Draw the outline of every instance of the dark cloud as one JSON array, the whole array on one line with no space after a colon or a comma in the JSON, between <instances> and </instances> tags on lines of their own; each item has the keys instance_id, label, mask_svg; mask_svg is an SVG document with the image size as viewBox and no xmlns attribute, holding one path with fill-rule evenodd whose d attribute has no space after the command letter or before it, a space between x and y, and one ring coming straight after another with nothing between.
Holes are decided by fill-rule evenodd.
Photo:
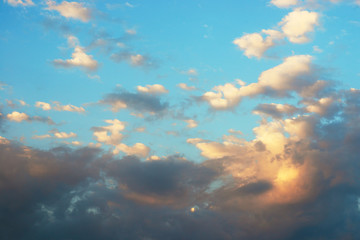
<instances>
[{"instance_id":1,"label":"dark cloud","mask_svg":"<svg viewBox=\"0 0 360 240\"><path fill-rule=\"evenodd\" d=\"M360 96L356 90L344 92L341 109L324 118L317 114L292 119L292 128L304 123L311 125L313 130L301 138L288 137L282 151L273 156L266 140L240 144L241 151L234 151L235 143L228 144L229 150L238 153L197 163L185 160L180 156L173 156L154 161L142 161L132 155L120 159L93 148L82 148L75 150L62 147L44 151L29 148L4 141L0 145L0 239L36 240L93 239L235 239L261 240L292 239L331 239L359 239L360 212L359 208L360 184L358 177L360 169L359 123ZM274 166L286 169L290 166L298 172L294 179L293 171L284 172L279 176ZM203 142L203 148L212 142ZM252 174L261 168L260 174Z\"/></svg>"},{"instance_id":2,"label":"dark cloud","mask_svg":"<svg viewBox=\"0 0 360 240\"><path fill-rule=\"evenodd\" d=\"M152 95L141 93L133 93L122 90L115 93L108 94L99 102L103 104L110 105L114 111L118 111L122 108L128 108L142 113L144 112L149 113L153 113L159 115L165 114L169 106L168 103L161 100L160 97Z\"/></svg>"}]
</instances>

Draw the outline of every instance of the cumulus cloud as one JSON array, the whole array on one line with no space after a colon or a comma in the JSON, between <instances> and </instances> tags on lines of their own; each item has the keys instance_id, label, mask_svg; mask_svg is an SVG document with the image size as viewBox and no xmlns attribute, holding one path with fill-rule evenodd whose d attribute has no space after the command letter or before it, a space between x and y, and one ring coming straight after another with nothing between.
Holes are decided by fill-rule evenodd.
<instances>
[{"instance_id":1,"label":"cumulus cloud","mask_svg":"<svg viewBox=\"0 0 360 240\"><path fill-rule=\"evenodd\" d=\"M52 11L56 11L66 18L71 18L83 21L84 22L88 22L91 18L91 12L88 8L84 7L82 3L74 2L62 1L62 2L58 4L54 1L49 0L47 1L46 2L47 6L46 10Z\"/></svg>"},{"instance_id":2,"label":"cumulus cloud","mask_svg":"<svg viewBox=\"0 0 360 240\"><path fill-rule=\"evenodd\" d=\"M283 38L283 34L281 32L274 30L269 29L271 30L264 30L260 33L245 34L244 36L235 39L233 42L236 45L242 50L244 50L244 54L248 57L254 57L261 58L268 49L276 45L276 44L279 40ZM262 34L266 34L266 38L263 37Z\"/></svg>"},{"instance_id":3,"label":"cumulus cloud","mask_svg":"<svg viewBox=\"0 0 360 240\"><path fill-rule=\"evenodd\" d=\"M144 93L156 95L164 94L169 92L165 87L159 84L153 84L155 85L138 86L137 87L137 91L141 93Z\"/></svg>"},{"instance_id":4,"label":"cumulus cloud","mask_svg":"<svg viewBox=\"0 0 360 240\"><path fill-rule=\"evenodd\" d=\"M48 118L37 116L32 116L32 117L25 113L14 111L13 112L6 115L6 116L9 121L19 122L28 121L26 122L31 122L35 121L42 122L46 123L50 125L54 125L55 124L53 120L51 118L47 117Z\"/></svg>"},{"instance_id":5,"label":"cumulus cloud","mask_svg":"<svg viewBox=\"0 0 360 240\"><path fill-rule=\"evenodd\" d=\"M68 38L69 46L74 47L74 51L72 54L72 58L70 59L65 60L61 59L55 59L53 62L54 65L58 67L69 68L76 67L80 67L85 69L89 71L93 71L97 70L98 66L98 61L94 60L92 55L90 55L86 54L85 49L82 47L78 45L78 43L77 38L73 36L69 36Z\"/></svg>"},{"instance_id":6,"label":"cumulus cloud","mask_svg":"<svg viewBox=\"0 0 360 240\"><path fill-rule=\"evenodd\" d=\"M283 63L276 66L261 73L258 79L258 82L245 85L241 82L237 82L237 84L229 83L214 87L212 91L207 92L200 98L203 100L208 102L210 106L216 110L225 110L232 109L237 106L243 97L251 97L259 95L265 95L279 97L284 97L288 96L293 92L303 95L315 94L327 85L322 80L316 80L315 69L311 62L312 58L310 55L295 55L284 59ZM238 87L235 85L241 85Z\"/></svg>"},{"instance_id":7,"label":"cumulus cloud","mask_svg":"<svg viewBox=\"0 0 360 240\"><path fill-rule=\"evenodd\" d=\"M150 148L141 143L135 143L132 147L122 143L124 137L121 132L125 129L126 123L122 122L117 119L113 120L105 120L105 122L109 124L108 126L98 127L92 127L94 138L100 143L113 146L113 154L118 154L119 152L123 152L128 155L134 155L140 157L145 157L150 153Z\"/></svg>"},{"instance_id":8,"label":"cumulus cloud","mask_svg":"<svg viewBox=\"0 0 360 240\"><path fill-rule=\"evenodd\" d=\"M125 123L118 120L106 120L107 126L93 128L95 138L101 143L106 144L132 155L122 158L102 152L97 148L80 148L76 150L60 147L45 152L14 143L4 138L0 138L0 192L3 197L0 202L1 219L3 223L0 227L1 234L11 239L32 238L42 240L54 235L56 239L64 239L76 236L80 239L193 239L289 239L340 239L345 238L356 239L359 234L360 213L358 206L360 191L358 176L360 169L358 162L360 137L359 132L360 90L350 89L328 96L334 100L330 105L338 106L324 115L314 110L291 117L286 116L294 110L290 105L268 104L257 108L274 116L280 114L284 118L276 117L269 121L263 121L253 129L255 138L248 140L232 135L225 135L220 142L198 138L188 139L188 143L195 146L203 157L203 161L190 161L181 156L159 157L153 154L146 162L133 155L146 158L148 149L139 143L129 146L122 143ZM331 102L315 98L312 102L302 104L307 106ZM86 234L78 229L87 229ZM34 227L34 222L41 223Z\"/></svg>"},{"instance_id":9,"label":"cumulus cloud","mask_svg":"<svg viewBox=\"0 0 360 240\"><path fill-rule=\"evenodd\" d=\"M30 6L34 6L35 4L31 1L33 0L23 0L25 1L21 0L4 0L4 2L8 3L10 5L15 7L20 6L25 6L23 7Z\"/></svg>"},{"instance_id":10,"label":"cumulus cloud","mask_svg":"<svg viewBox=\"0 0 360 240\"><path fill-rule=\"evenodd\" d=\"M306 10L295 9L294 11L285 16L279 24L283 32L289 40L290 42L295 43L304 43L310 41L308 34L314 31L315 26L319 25L319 13L315 12L306 11Z\"/></svg>"},{"instance_id":11,"label":"cumulus cloud","mask_svg":"<svg viewBox=\"0 0 360 240\"><path fill-rule=\"evenodd\" d=\"M278 24L281 29L281 31L270 29L263 30L259 33L244 34L242 37L237 38L232 42L236 45L242 50L244 51L245 56L249 57L249 58L253 57L260 58L265 54L267 50L279 44L283 38L287 38L291 42L296 44L300 44L305 43L310 41L309 34L315 30L315 27L319 25L320 14L316 12L312 12L298 8L297 8L284 17ZM280 6L290 6L293 1L281 0L279 1L273 1L271 2ZM266 36L264 39L264 35Z\"/></svg>"}]
</instances>

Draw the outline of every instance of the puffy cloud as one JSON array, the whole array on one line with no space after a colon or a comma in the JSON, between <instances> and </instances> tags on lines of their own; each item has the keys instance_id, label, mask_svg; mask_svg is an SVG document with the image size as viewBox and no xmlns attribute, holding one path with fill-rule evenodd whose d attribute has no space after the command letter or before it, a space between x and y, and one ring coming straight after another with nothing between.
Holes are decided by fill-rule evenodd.
<instances>
[{"instance_id":1,"label":"puffy cloud","mask_svg":"<svg viewBox=\"0 0 360 240\"><path fill-rule=\"evenodd\" d=\"M290 42L295 43L304 43L309 41L308 33L313 32L315 27L315 26L319 25L319 14L316 12L311 12L304 10L296 9L285 16L279 24L283 32L289 40Z\"/></svg>"},{"instance_id":2,"label":"puffy cloud","mask_svg":"<svg viewBox=\"0 0 360 240\"><path fill-rule=\"evenodd\" d=\"M203 100L207 101L210 105L212 107L217 110L222 110L231 109L238 105L238 104L241 100L242 95L241 94L240 89L236 87L236 85L229 83L224 84L226 85L221 86L217 86L213 88L214 92L206 92L202 97Z\"/></svg>"},{"instance_id":3,"label":"puffy cloud","mask_svg":"<svg viewBox=\"0 0 360 240\"><path fill-rule=\"evenodd\" d=\"M141 86L137 86L137 91L141 93L146 93L155 95L164 94L169 92L165 87L159 84L155 84L153 85L146 85L145 87Z\"/></svg>"},{"instance_id":4,"label":"puffy cloud","mask_svg":"<svg viewBox=\"0 0 360 240\"><path fill-rule=\"evenodd\" d=\"M21 0L4 0L4 2L8 3L10 5L15 7L20 6L25 6L23 7L30 6L34 6L35 4L31 1L33 0L23 0L25 1Z\"/></svg>"},{"instance_id":5,"label":"puffy cloud","mask_svg":"<svg viewBox=\"0 0 360 240\"><path fill-rule=\"evenodd\" d=\"M84 22L88 22L91 18L91 12L88 8L84 7L82 3L74 2L70 2L64 1L59 4L58 4L54 1L49 0L45 3L49 6L45 10L55 11L59 12L61 15L67 18L71 18L80 20Z\"/></svg>"},{"instance_id":6,"label":"puffy cloud","mask_svg":"<svg viewBox=\"0 0 360 240\"><path fill-rule=\"evenodd\" d=\"M266 51L270 48L276 45L277 41L283 38L283 34L281 32L274 30L269 29L271 30L264 30L260 33L245 34L245 35L239 38L237 38L232 42L236 45L240 48L240 49L245 51L244 54L248 57L254 57L261 58ZM264 39L261 33L266 35L268 36Z\"/></svg>"},{"instance_id":7,"label":"puffy cloud","mask_svg":"<svg viewBox=\"0 0 360 240\"><path fill-rule=\"evenodd\" d=\"M327 84L323 84L323 81L317 80L314 74L314 68L311 63L312 56L308 55L295 55L284 59L284 62L279 65L265 71L261 73L258 79L258 82L245 85L241 82L237 82L239 87L232 83L226 83L225 85L213 87L213 91L206 92L201 98L203 100L208 102L213 109L217 110L226 110L235 108L244 97L251 97L261 95L259 94L280 97L289 96L290 92L295 92L301 95L314 94L318 92L323 88L327 86Z\"/></svg>"},{"instance_id":8,"label":"puffy cloud","mask_svg":"<svg viewBox=\"0 0 360 240\"><path fill-rule=\"evenodd\" d=\"M90 55L86 54L85 49L77 44L78 44L77 38L73 36L69 36L68 38L69 46L74 47L74 51L72 54L72 58L70 59L65 60L61 59L55 59L53 62L54 65L60 67L68 68L75 67L81 67L87 70L91 71L95 71L98 67L98 61L94 60L92 55Z\"/></svg>"},{"instance_id":9,"label":"puffy cloud","mask_svg":"<svg viewBox=\"0 0 360 240\"><path fill-rule=\"evenodd\" d=\"M103 143L110 145L116 145L120 144L120 143L123 138L123 134L121 133L125 128L125 122L122 122L117 119L113 119L115 120L105 120L105 122L109 124L109 126L99 127L92 127L93 133L97 141Z\"/></svg>"},{"instance_id":10,"label":"puffy cloud","mask_svg":"<svg viewBox=\"0 0 360 240\"><path fill-rule=\"evenodd\" d=\"M22 113L15 111L14 112L7 114L7 119L9 119L11 121L20 122L25 121L29 121L30 119L29 115L25 114L27 113Z\"/></svg>"},{"instance_id":11,"label":"puffy cloud","mask_svg":"<svg viewBox=\"0 0 360 240\"><path fill-rule=\"evenodd\" d=\"M36 107L41 108L46 111L51 110L51 105L49 103L37 101L35 105Z\"/></svg>"},{"instance_id":12,"label":"puffy cloud","mask_svg":"<svg viewBox=\"0 0 360 240\"><path fill-rule=\"evenodd\" d=\"M298 0L272 0L269 2L277 7L282 8L287 8L298 4L299 3Z\"/></svg>"}]
</instances>

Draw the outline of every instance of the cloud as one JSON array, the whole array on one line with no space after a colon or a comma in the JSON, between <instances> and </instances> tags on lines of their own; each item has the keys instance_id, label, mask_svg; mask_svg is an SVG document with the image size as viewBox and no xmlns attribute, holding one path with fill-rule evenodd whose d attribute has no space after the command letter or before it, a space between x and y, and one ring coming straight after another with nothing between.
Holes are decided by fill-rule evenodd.
<instances>
[{"instance_id":1,"label":"cloud","mask_svg":"<svg viewBox=\"0 0 360 240\"><path fill-rule=\"evenodd\" d=\"M41 108L45 111L52 110L52 109L58 111L65 111L82 113L86 111L85 110L83 107L78 107L70 104L66 105L61 105L61 103L56 101L53 102L53 106L51 106L51 104L44 102L37 101L35 105L36 107Z\"/></svg>"},{"instance_id":2,"label":"cloud","mask_svg":"<svg viewBox=\"0 0 360 240\"><path fill-rule=\"evenodd\" d=\"M47 117L34 116L32 117L25 113L14 111L11 113L7 114L7 116L6 116L9 121L19 122L28 121L26 122L31 122L36 121L45 123L51 125L55 125L55 123L51 118Z\"/></svg>"},{"instance_id":3,"label":"cloud","mask_svg":"<svg viewBox=\"0 0 360 240\"><path fill-rule=\"evenodd\" d=\"M198 122L192 119L188 119L183 121L187 123L187 128L196 128L198 126Z\"/></svg>"},{"instance_id":4,"label":"cloud","mask_svg":"<svg viewBox=\"0 0 360 240\"><path fill-rule=\"evenodd\" d=\"M145 87L141 86L137 86L137 91L140 93L145 93L149 94L156 95L164 94L169 92L165 87L159 84L156 84L152 85L146 85Z\"/></svg>"},{"instance_id":5,"label":"cloud","mask_svg":"<svg viewBox=\"0 0 360 240\"><path fill-rule=\"evenodd\" d=\"M10 5L15 7L20 6L26 7L27 6L32 6L36 5L31 1L33 0L23 0L25 1L21 0L4 0L4 2L6 2Z\"/></svg>"},{"instance_id":6,"label":"cloud","mask_svg":"<svg viewBox=\"0 0 360 240\"><path fill-rule=\"evenodd\" d=\"M224 136L220 142L198 138L188 139L188 143L195 146L200 152L204 160L186 161L183 156L155 157L145 162L134 156L119 158L95 148L79 148L73 150L63 147L42 151L11 142L3 137L0 141L0 194L5 197L0 199L1 222L0 233L10 239L48 239L52 235L55 240L74 237L91 240L100 239L236 239L341 239L346 237L355 239L359 234L360 213L358 206L360 187L358 176L360 169L358 162L360 137L359 132L360 91L356 89L335 92L327 97L335 98L332 105L338 106L325 114L327 118L315 111L284 119L276 118L269 121L263 121L253 129L255 137L247 141L234 135ZM106 132L94 137L102 143L117 146L123 151L138 153L145 149L141 144L122 145L125 123L115 119L106 121L107 126L93 128L94 133ZM269 104L261 106L263 111L268 108L285 117L292 108L286 105ZM303 103L305 107L326 101L314 97L313 102ZM86 234L80 229L87 229Z\"/></svg>"},{"instance_id":7,"label":"cloud","mask_svg":"<svg viewBox=\"0 0 360 240\"><path fill-rule=\"evenodd\" d=\"M319 25L319 14L316 12L311 12L304 10L296 9L285 16L279 24L283 32L289 40L290 42L295 43L305 43L309 41L308 33L313 32L315 27L315 26Z\"/></svg>"},{"instance_id":8,"label":"cloud","mask_svg":"<svg viewBox=\"0 0 360 240\"><path fill-rule=\"evenodd\" d=\"M320 14L316 12L312 12L304 10L297 8L284 17L278 25L281 29L281 31L270 29L263 30L259 33L244 34L242 37L236 38L233 42L233 44L237 45L240 49L244 51L245 56L249 58L254 57L259 58L263 57L267 50L277 45L279 45L282 39L287 38L291 43L300 44L305 43L310 41L308 34L315 31L315 26L319 25ZM293 2L280 0L281 1L271 1L278 4L282 3L284 7L287 4ZM264 35L266 36L264 39Z\"/></svg>"},{"instance_id":9,"label":"cloud","mask_svg":"<svg viewBox=\"0 0 360 240\"><path fill-rule=\"evenodd\" d=\"M111 124L103 127L92 127L94 137L98 142L113 146L113 154L118 154L119 152L123 152L128 155L134 155L140 157L145 157L150 153L150 148L141 143L135 143L132 147L122 143L124 137L121 131L125 130L126 123L122 122L117 119L112 120L105 120L106 123Z\"/></svg>"},{"instance_id":10,"label":"cloud","mask_svg":"<svg viewBox=\"0 0 360 240\"><path fill-rule=\"evenodd\" d=\"M297 5L300 2L297 0L272 0L269 2L277 7L282 8L286 8Z\"/></svg>"},{"instance_id":11,"label":"cloud","mask_svg":"<svg viewBox=\"0 0 360 240\"><path fill-rule=\"evenodd\" d=\"M120 62L124 61L128 62L131 66L136 67L142 67L146 69L153 68L157 67L156 62L152 59L149 56L136 53L132 53L125 51L121 51L123 52L114 53L109 57L115 62Z\"/></svg>"},{"instance_id":12,"label":"cloud","mask_svg":"<svg viewBox=\"0 0 360 240\"><path fill-rule=\"evenodd\" d=\"M245 35L239 38L237 38L232 42L236 45L240 48L240 49L245 51L244 53L248 58L254 57L261 58L268 49L276 45L278 41L282 39L284 35L280 32L275 30L268 29L270 30L264 30L260 33L245 34ZM264 39L261 34L264 34L268 36Z\"/></svg>"},{"instance_id":13,"label":"cloud","mask_svg":"<svg viewBox=\"0 0 360 240\"><path fill-rule=\"evenodd\" d=\"M177 86L182 89L187 91L191 91L196 90L196 87L192 86L189 86L185 83L179 83Z\"/></svg>"},{"instance_id":14,"label":"cloud","mask_svg":"<svg viewBox=\"0 0 360 240\"><path fill-rule=\"evenodd\" d=\"M276 97L289 97L293 91L302 96L310 96L313 94L317 94L328 85L325 81L316 79L315 68L311 62L312 58L310 55L295 55L284 59L283 63L276 66L261 73L258 79L258 82L245 85L241 82L237 81L238 88L236 84L230 83L214 87L212 91L207 92L200 98L208 103L214 110L228 110L236 107L244 97L252 97L260 95L264 95Z\"/></svg>"},{"instance_id":15,"label":"cloud","mask_svg":"<svg viewBox=\"0 0 360 240\"><path fill-rule=\"evenodd\" d=\"M41 108L45 111L51 110L51 105L49 103L37 101L35 105L35 107Z\"/></svg>"},{"instance_id":16,"label":"cloud","mask_svg":"<svg viewBox=\"0 0 360 240\"><path fill-rule=\"evenodd\" d=\"M115 113L121 109L127 109L134 110L141 113L146 113L154 115L155 114L159 116L164 115L168 108L168 103L162 101L158 96L149 94L145 94L141 92L136 93L132 93L122 90L115 93L107 94L100 102L101 104L110 105L112 109Z\"/></svg>"},{"instance_id":17,"label":"cloud","mask_svg":"<svg viewBox=\"0 0 360 240\"><path fill-rule=\"evenodd\" d=\"M97 70L98 66L98 61L94 60L92 55L87 55L84 48L78 45L78 43L77 38L73 36L69 36L68 38L69 46L74 47L74 51L72 54L72 58L70 59L65 60L61 59L55 59L53 62L54 65L58 67L69 68L76 67L80 67L85 69L89 71L93 71Z\"/></svg>"},{"instance_id":18,"label":"cloud","mask_svg":"<svg viewBox=\"0 0 360 240\"><path fill-rule=\"evenodd\" d=\"M59 4L58 5L55 1L48 0L46 3L48 7L44 9L51 11L56 11L60 13L63 16L67 18L71 18L83 21L84 22L88 22L91 18L91 12L88 8L84 7L82 3L74 2L70 2L64 1Z\"/></svg>"},{"instance_id":19,"label":"cloud","mask_svg":"<svg viewBox=\"0 0 360 240\"><path fill-rule=\"evenodd\" d=\"M265 115L270 116L274 118L282 118L285 116L290 116L300 110L296 107L292 105L286 104L278 104L272 103L270 104L260 104L255 108L253 112L254 114Z\"/></svg>"}]
</instances>

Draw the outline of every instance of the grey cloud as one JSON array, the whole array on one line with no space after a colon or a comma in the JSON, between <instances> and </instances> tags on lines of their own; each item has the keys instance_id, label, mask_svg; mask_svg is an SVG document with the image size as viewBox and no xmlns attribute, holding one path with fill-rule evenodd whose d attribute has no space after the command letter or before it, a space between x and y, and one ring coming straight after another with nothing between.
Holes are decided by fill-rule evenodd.
<instances>
[{"instance_id":1,"label":"grey cloud","mask_svg":"<svg viewBox=\"0 0 360 240\"><path fill-rule=\"evenodd\" d=\"M168 102L161 101L160 97L152 95L141 93L133 93L123 90L118 92L105 95L105 97L99 102L103 104L109 105L115 110L120 110L115 106L119 101L126 104L127 108L140 112L156 113L156 114L160 115L164 114L167 110L169 106Z\"/></svg>"},{"instance_id":2,"label":"grey cloud","mask_svg":"<svg viewBox=\"0 0 360 240\"><path fill-rule=\"evenodd\" d=\"M253 142L241 146L241 153L218 159L208 159L201 163L196 163L174 156L154 161L141 161L135 157L115 158L97 149L87 148L72 150L63 147L42 151L11 143L0 145L0 222L0 238L5 239L35 240L94 239L244 239L252 240L301 239L317 240L322 239L358 239L360 235L358 227L360 223L359 199L360 193L360 184L357 177L360 170L359 125L360 94L357 90L343 92L343 103L338 110L325 118L317 114L297 119L311 125L313 130L306 137L289 139L281 152L274 157L268 148ZM264 178L258 175L248 178L243 173L251 173L253 164L257 168L264 167L267 174L272 171L270 166L260 166L268 158L272 164L287 166L290 162L297 169L304 169L300 173L296 185L286 181L282 184L283 189L294 194L305 191L300 197L286 202L288 195L280 197L278 202L270 203L266 202L277 188L277 180ZM228 171L235 171L240 177L231 176Z\"/></svg>"}]
</instances>

